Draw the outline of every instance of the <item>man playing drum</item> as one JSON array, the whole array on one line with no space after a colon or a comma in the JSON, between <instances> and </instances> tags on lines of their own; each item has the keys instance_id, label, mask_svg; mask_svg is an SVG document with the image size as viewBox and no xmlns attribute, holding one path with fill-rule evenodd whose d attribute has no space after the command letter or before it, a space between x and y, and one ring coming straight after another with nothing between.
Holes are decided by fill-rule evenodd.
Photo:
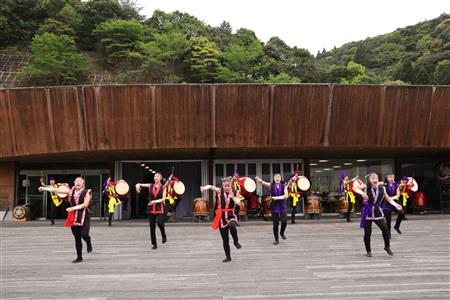
<instances>
[{"instance_id":1,"label":"man playing drum","mask_svg":"<svg viewBox=\"0 0 450 300\"><path fill-rule=\"evenodd\" d=\"M232 189L231 178L227 177L222 179L222 189L211 185L201 186L199 191L203 192L210 189L216 194L215 216L212 228L215 229L219 229L221 236L226 257L222 262L226 263L231 261L231 254L229 242L229 233L231 233L235 247L240 250L241 246L238 240L237 228L236 227L238 223L235 208L239 205L240 201L239 192L235 194Z\"/></svg>"},{"instance_id":2,"label":"man playing drum","mask_svg":"<svg viewBox=\"0 0 450 300\"><path fill-rule=\"evenodd\" d=\"M281 174L275 174L273 178L275 180L271 183L269 183L264 181L258 177L255 177L255 180L259 183L268 188L271 194L272 201L271 204L273 227L273 232L275 240L273 245L279 245L279 232L282 239L286 240L285 232L287 225L287 205L286 200L288 197L288 186L281 181ZM281 227L280 232L279 230L280 224L281 220Z\"/></svg>"},{"instance_id":3,"label":"man playing drum","mask_svg":"<svg viewBox=\"0 0 450 300\"><path fill-rule=\"evenodd\" d=\"M148 184L140 183L136 183L136 190L139 194L142 186L148 188L149 195L148 196L149 201L148 205L148 209L150 230L150 234L152 249L157 249L156 230L156 224L157 224L162 236L162 242L163 244L167 242L167 239L164 226L164 205L166 198L166 190L162 183L162 176L160 172L156 172L154 176L154 184L146 183Z\"/></svg>"},{"instance_id":4,"label":"man playing drum","mask_svg":"<svg viewBox=\"0 0 450 300\"><path fill-rule=\"evenodd\" d=\"M362 196L364 200L363 203L363 210L361 214L361 220L360 227L364 229L364 242L367 254L365 255L368 257L372 257L370 239L371 241L372 225L372 221L379 227L382 232L385 246L384 249L390 256L394 255L390 249L390 241L389 232L386 224L381 206L384 200L388 202L397 209L401 211L401 206L394 201L397 197L398 199L399 191L395 197L391 197L387 194L384 186L379 184L377 173L371 173L367 175L367 182L365 191L362 191L359 187L355 187L354 191Z\"/></svg>"},{"instance_id":5,"label":"man playing drum","mask_svg":"<svg viewBox=\"0 0 450 300\"><path fill-rule=\"evenodd\" d=\"M90 212L89 208L92 195L92 191L85 188L85 180L81 177L77 177L74 182L74 186L70 190L63 186L56 189L52 187L39 187L39 191L47 191L53 193L64 194L68 194L67 202L70 206L66 209L69 214L68 219L66 222L66 226L70 226L74 237L77 255L76 259L71 262L76 263L83 262L82 253L82 239L87 243L87 251L88 253L92 252L92 248L91 237L89 236L90 224ZM73 220L69 217L73 215Z\"/></svg>"},{"instance_id":6,"label":"man playing drum","mask_svg":"<svg viewBox=\"0 0 450 300\"><path fill-rule=\"evenodd\" d=\"M389 233L389 236L391 236L391 228L392 210L397 214L396 224L395 222L394 229L401 235L400 226L402 221L404 217L403 211L397 209L392 205L386 201L383 204L383 210L385 217ZM388 174L386 177L386 181L384 184L385 189L388 196L393 197L397 195L399 184L396 183L394 174Z\"/></svg>"},{"instance_id":7,"label":"man playing drum","mask_svg":"<svg viewBox=\"0 0 450 300\"><path fill-rule=\"evenodd\" d=\"M356 201L355 196L352 189L350 184L351 180L349 178L349 174L345 171L341 176L339 192L339 194L345 193L345 201L346 201L348 205L346 217L347 222L351 222L351 213L353 206L354 205Z\"/></svg>"},{"instance_id":8,"label":"man playing drum","mask_svg":"<svg viewBox=\"0 0 450 300\"><path fill-rule=\"evenodd\" d=\"M63 200L58 197L58 194L51 192L50 194L51 198L50 207L50 215L51 225L54 225L55 223L54 221L58 207L62 204ZM54 177L50 177L49 180L49 187L50 187L57 190L58 186ZM41 178L41 186L45 187L44 178Z\"/></svg>"},{"instance_id":9,"label":"man playing drum","mask_svg":"<svg viewBox=\"0 0 450 300\"><path fill-rule=\"evenodd\" d=\"M116 192L115 187L110 177L107 178L106 187L106 191L108 202L108 212L109 216L108 221L108 225L111 226L114 213L115 213L115 208L116 206L121 204L119 197Z\"/></svg>"}]
</instances>

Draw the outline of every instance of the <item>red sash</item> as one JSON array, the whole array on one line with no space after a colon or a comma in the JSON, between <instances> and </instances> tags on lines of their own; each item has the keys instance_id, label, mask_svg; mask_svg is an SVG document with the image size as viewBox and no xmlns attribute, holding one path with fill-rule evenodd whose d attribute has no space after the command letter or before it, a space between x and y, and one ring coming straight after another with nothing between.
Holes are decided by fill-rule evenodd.
<instances>
[{"instance_id":1,"label":"red sash","mask_svg":"<svg viewBox=\"0 0 450 300\"><path fill-rule=\"evenodd\" d=\"M65 222L64 226L68 227L72 227L75 219L75 215L74 211L69 211Z\"/></svg>"}]
</instances>

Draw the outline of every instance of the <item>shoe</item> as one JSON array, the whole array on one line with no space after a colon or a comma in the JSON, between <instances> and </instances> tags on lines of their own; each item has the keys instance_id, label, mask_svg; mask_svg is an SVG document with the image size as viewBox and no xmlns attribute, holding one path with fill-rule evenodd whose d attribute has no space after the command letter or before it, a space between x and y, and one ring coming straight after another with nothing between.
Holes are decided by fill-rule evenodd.
<instances>
[{"instance_id":1,"label":"shoe","mask_svg":"<svg viewBox=\"0 0 450 300\"><path fill-rule=\"evenodd\" d=\"M385 248L385 251L389 254L387 255L393 256L394 255L392 251L391 252L390 248Z\"/></svg>"},{"instance_id":2,"label":"shoe","mask_svg":"<svg viewBox=\"0 0 450 300\"><path fill-rule=\"evenodd\" d=\"M151 249L154 250L158 249L157 248L156 244L155 246L154 244Z\"/></svg>"},{"instance_id":3,"label":"shoe","mask_svg":"<svg viewBox=\"0 0 450 300\"><path fill-rule=\"evenodd\" d=\"M399 229L401 228L395 227L394 228L397 232L398 234L402 234L401 230Z\"/></svg>"},{"instance_id":4,"label":"shoe","mask_svg":"<svg viewBox=\"0 0 450 300\"><path fill-rule=\"evenodd\" d=\"M227 263L231 261L232 259L229 257L228 257L223 260L222 261L223 263Z\"/></svg>"},{"instance_id":5,"label":"shoe","mask_svg":"<svg viewBox=\"0 0 450 300\"><path fill-rule=\"evenodd\" d=\"M349 223L353 221L349 219L348 218L346 222L350 222Z\"/></svg>"},{"instance_id":6,"label":"shoe","mask_svg":"<svg viewBox=\"0 0 450 300\"><path fill-rule=\"evenodd\" d=\"M87 252L90 253L93 251L92 244L88 244L87 247Z\"/></svg>"},{"instance_id":7,"label":"shoe","mask_svg":"<svg viewBox=\"0 0 450 300\"><path fill-rule=\"evenodd\" d=\"M277 245L279 244L279 241L277 240L272 244Z\"/></svg>"},{"instance_id":8,"label":"shoe","mask_svg":"<svg viewBox=\"0 0 450 300\"><path fill-rule=\"evenodd\" d=\"M286 236L283 234L279 235L281 236L283 240L286 240Z\"/></svg>"},{"instance_id":9,"label":"shoe","mask_svg":"<svg viewBox=\"0 0 450 300\"><path fill-rule=\"evenodd\" d=\"M53 223L52 221L51 225L55 225L54 221Z\"/></svg>"},{"instance_id":10,"label":"shoe","mask_svg":"<svg viewBox=\"0 0 450 300\"><path fill-rule=\"evenodd\" d=\"M167 237L163 236L165 237L162 237L162 244L165 244L167 241Z\"/></svg>"},{"instance_id":11,"label":"shoe","mask_svg":"<svg viewBox=\"0 0 450 300\"><path fill-rule=\"evenodd\" d=\"M81 258L76 258L76 259L71 262L74 263L79 263L83 261L83 259Z\"/></svg>"},{"instance_id":12,"label":"shoe","mask_svg":"<svg viewBox=\"0 0 450 300\"><path fill-rule=\"evenodd\" d=\"M366 256L368 257L372 257L372 256L371 252L367 252Z\"/></svg>"},{"instance_id":13,"label":"shoe","mask_svg":"<svg viewBox=\"0 0 450 300\"><path fill-rule=\"evenodd\" d=\"M112 226L111 222L110 224L109 222L108 226Z\"/></svg>"},{"instance_id":14,"label":"shoe","mask_svg":"<svg viewBox=\"0 0 450 300\"><path fill-rule=\"evenodd\" d=\"M296 222L294 221L292 221L291 224L296 224Z\"/></svg>"},{"instance_id":15,"label":"shoe","mask_svg":"<svg viewBox=\"0 0 450 300\"><path fill-rule=\"evenodd\" d=\"M238 242L234 243L234 244L236 248L236 249L240 249L242 247L239 242Z\"/></svg>"}]
</instances>

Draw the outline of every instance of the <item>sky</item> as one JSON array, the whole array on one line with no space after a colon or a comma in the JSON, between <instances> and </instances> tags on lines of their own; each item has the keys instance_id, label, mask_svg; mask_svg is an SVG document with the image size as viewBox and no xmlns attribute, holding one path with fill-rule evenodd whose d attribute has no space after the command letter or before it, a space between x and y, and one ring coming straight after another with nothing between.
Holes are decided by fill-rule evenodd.
<instances>
[{"instance_id":1,"label":"sky","mask_svg":"<svg viewBox=\"0 0 450 300\"><path fill-rule=\"evenodd\" d=\"M178 10L195 16L211 26L217 26L224 20L229 22L234 31L243 27L254 31L260 40L267 42L272 36L278 36L290 46L295 46L308 49L314 55L319 50L342 46L343 44L394 31L398 28L411 25L438 17L442 13L450 13L450 0L374 0L370 1L364 0L278 0L274 1L260 0L147 0L137 0L138 5L143 8L140 13L150 17L155 9L171 12Z\"/></svg>"}]
</instances>

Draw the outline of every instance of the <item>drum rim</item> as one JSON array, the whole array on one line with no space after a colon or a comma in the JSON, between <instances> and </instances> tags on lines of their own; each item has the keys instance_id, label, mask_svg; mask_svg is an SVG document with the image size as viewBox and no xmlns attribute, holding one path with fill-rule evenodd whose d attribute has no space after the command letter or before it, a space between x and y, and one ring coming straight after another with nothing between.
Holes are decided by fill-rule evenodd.
<instances>
[{"instance_id":1,"label":"drum rim","mask_svg":"<svg viewBox=\"0 0 450 300\"><path fill-rule=\"evenodd\" d=\"M186 191L184 183L181 181L177 181L173 183L173 189L176 193L175 189L176 184L177 186L181 186L179 185L183 186L183 192L181 193L177 193L179 195L184 194L185 190Z\"/></svg>"},{"instance_id":2,"label":"drum rim","mask_svg":"<svg viewBox=\"0 0 450 300\"><path fill-rule=\"evenodd\" d=\"M249 193L253 193L256 189L256 183L253 179L249 177L245 177L244 181L243 182L244 187L245 191ZM246 184L247 182L251 183L252 189L253 190L247 189Z\"/></svg>"},{"instance_id":3,"label":"drum rim","mask_svg":"<svg viewBox=\"0 0 450 300\"><path fill-rule=\"evenodd\" d=\"M130 188L128 183L127 182L123 180L119 180L115 186L114 187L115 192L119 195L125 195L129 192ZM126 191L125 193L121 192L118 191L117 188L119 185L122 186L127 187Z\"/></svg>"}]
</instances>

